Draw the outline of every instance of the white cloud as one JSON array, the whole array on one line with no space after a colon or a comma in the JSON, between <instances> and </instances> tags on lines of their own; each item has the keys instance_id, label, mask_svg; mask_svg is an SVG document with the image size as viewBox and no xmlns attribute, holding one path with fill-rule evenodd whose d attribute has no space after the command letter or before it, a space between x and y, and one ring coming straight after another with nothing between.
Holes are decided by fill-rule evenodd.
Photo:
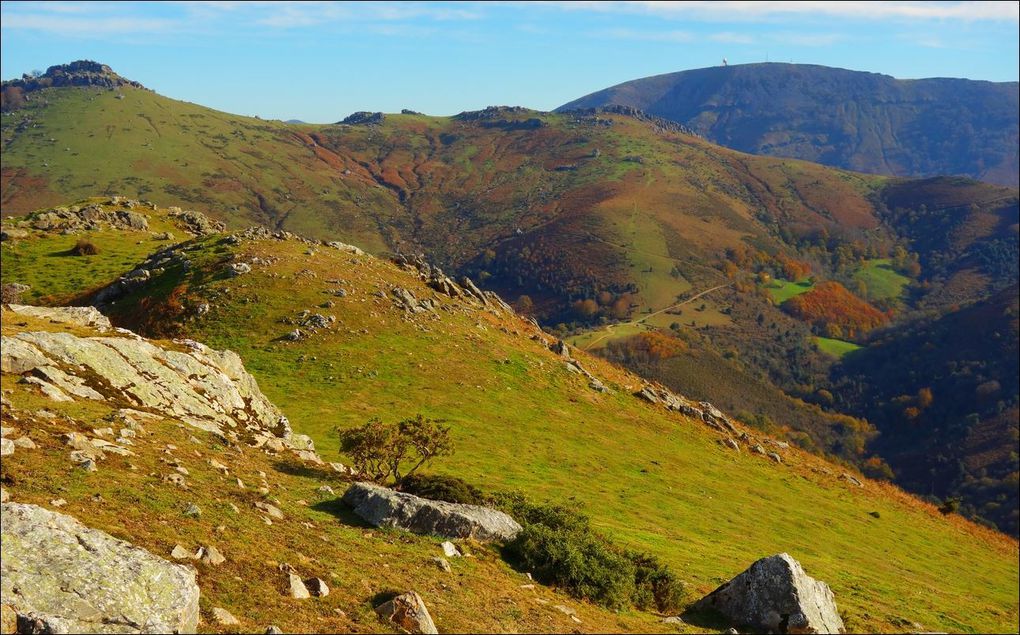
<instances>
[{"instance_id":1,"label":"white cloud","mask_svg":"<svg viewBox=\"0 0 1020 635\"><path fill-rule=\"evenodd\" d=\"M648 41L686 43L691 42L695 40L695 36L689 32L677 30L669 31L643 31L630 29L618 28L598 32L595 36L618 39Z\"/></svg>"},{"instance_id":2,"label":"white cloud","mask_svg":"<svg viewBox=\"0 0 1020 635\"><path fill-rule=\"evenodd\" d=\"M150 33L166 33L175 31L181 28L181 23L175 20L154 18L104 16L96 17L62 17L51 14L24 14L16 13L3 16L2 26L3 30L14 29L40 31L64 36L101 37L112 35Z\"/></svg>"},{"instance_id":3,"label":"white cloud","mask_svg":"<svg viewBox=\"0 0 1020 635\"><path fill-rule=\"evenodd\" d=\"M1014 1L1001 2L989 1L959 2L918 2L811 0L803 1L733 1L633 0L604 2L587 1L579 2L549 2L545 4L571 10L585 10L605 13L620 12L657 15L661 17L729 21L744 21L791 17L817 17L868 20L896 19L903 20L946 20L1020 22L1020 4Z\"/></svg>"}]
</instances>

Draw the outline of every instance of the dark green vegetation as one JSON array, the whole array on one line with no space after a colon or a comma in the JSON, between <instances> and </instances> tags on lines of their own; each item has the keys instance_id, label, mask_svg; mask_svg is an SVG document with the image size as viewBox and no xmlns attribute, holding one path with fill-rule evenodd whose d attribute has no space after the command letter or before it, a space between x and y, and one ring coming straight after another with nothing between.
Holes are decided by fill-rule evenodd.
<instances>
[{"instance_id":1,"label":"dark green vegetation","mask_svg":"<svg viewBox=\"0 0 1020 635\"><path fill-rule=\"evenodd\" d=\"M650 554L687 583L685 602L708 592L764 554L789 551L813 574L831 585L850 628L860 631L896 631L912 621L934 630L1000 631L1016 629L1018 586L1016 541L909 496L889 484L866 480L862 489L839 477L846 468L793 448L782 451L782 465L745 451L738 454L718 443L722 436L705 425L643 402L631 394L643 381L606 361L575 351L575 356L611 390L597 393L546 346L552 339L521 318L436 294L417 274L385 261L316 244L265 237L237 241L214 235L190 241L181 252L190 264L172 264L108 310L118 324L185 337L236 351L268 397L288 416L295 430L312 436L320 453L328 459L340 450L335 430L362 426L370 417L393 422L417 412L448 424L457 453L429 467L438 475L456 476L486 491L525 491L531 501L582 508L593 530L627 551ZM277 620L295 630L377 629L365 599L380 591L415 588L441 600L438 613L449 630L563 631L575 624L557 610L556 622L492 551L478 548L475 559L464 559L465 577L442 578L427 557L436 554L436 541L354 526L342 510L314 501L325 474L309 474L247 452L231 466L245 482L258 483L257 471L267 472L288 518L268 528L250 515L232 517L226 501L256 495L253 488L241 492L205 463L205 454L188 467L196 484L190 491L158 486L148 474L166 472L157 449L167 443L182 444L175 426L151 439L157 453L137 467L103 465L110 478L72 481L59 421L41 420L47 459L19 454L4 458L20 500L44 503L60 496L70 501L66 509L84 521L164 553L182 533L157 519L193 500L205 501L203 520L186 526L185 540L205 540L215 525L226 524L229 567L206 573L212 600L262 623ZM277 587L279 562L299 563L334 582L330 601L358 622L286 600ZM582 628L600 631L665 629L657 616L631 609L614 614L586 602L577 602ZM3 282L21 253L49 253L68 236L33 230L26 237L3 242ZM35 292L52 296L82 258L54 258ZM640 601L653 607L661 573L654 563L633 563ZM140 240L130 231L81 232L101 247L100 260ZM407 313L393 301L395 286L440 303L434 312ZM312 329L296 342L282 338L300 324L304 311L337 317L332 327ZM83 429L100 426L106 412L75 413ZM231 277L229 264L252 263L251 272ZM11 383L20 401L31 386ZM316 559L314 569L297 554ZM22 328L5 318L4 329ZM556 597L540 586L541 599ZM43 408L41 396L28 409ZM256 581L258 593L245 592Z\"/></svg>"},{"instance_id":2,"label":"dark green vegetation","mask_svg":"<svg viewBox=\"0 0 1020 635\"><path fill-rule=\"evenodd\" d=\"M590 600L610 608L623 608L633 605L644 610L653 609L665 613L678 611L684 599L684 586L674 573L654 556L622 550L592 528L589 519L578 511L557 505L535 505L522 496L505 495L497 499L498 505L521 522L523 529L504 549L510 560L523 570L532 572L537 580L564 588L577 597Z\"/></svg>"},{"instance_id":3,"label":"dark green vegetation","mask_svg":"<svg viewBox=\"0 0 1020 635\"><path fill-rule=\"evenodd\" d=\"M935 318L922 319L876 334L865 348L846 359L834 372L834 393L839 407L867 418L883 431L874 448L889 461L900 482L914 491L941 499L958 496L962 512L982 516L1013 535L1018 531L1018 490L1020 423L1018 419L1018 290L1014 284L988 299Z\"/></svg>"},{"instance_id":4,"label":"dark green vegetation","mask_svg":"<svg viewBox=\"0 0 1020 635\"><path fill-rule=\"evenodd\" d=\"M863 390L838 395L840 352L906 332L899 327L937 318L991 297L1017 279L1017 191L959 178L903 180L861 175L798 161L744 155L637 116L541 113L519 108L492 108L445 119L404 113L361 124L295 125L235 116L168 99L128 84L109 88L44 88L31 93L23 107L3 116L3 212L9 214L104 191L205 210L235 227L253 223L356 244L374 253L421 251L451 274L468 274L571 342L604 353L692 398L707 400L805 447L865 468L893 450L879 443L889 420L866 415L875 396ZM108 260L92 256L76 259L82 268L53 281L57 250L27 241L4 247L5 279L33 284L30 299L51 288L72 297L131 265L84 271ZM649 332L691 344L676 355L651 359L609 348L614 341ZM129 243L108 246L97 236L98 248L138 260L152 245ZM1006 346L986 349L996 368L1016 361ZM976 394L958 394L967 413L986 413ZM971 490L960 509L972 514L986 502ZM156 314L146 328L158 333L169 321ZM1007 412L1017 401L1008 383L1002 399ZM841 322L840 307L854 308L849 322ZM990 427L1003 426L1001 418L988 414ZM830 291L801 300L819 286ZM927 495L931 489L903 480ZM189 307L170 303L179 315Z\"/></svg>"},{"instance_id":5,"label":"dark green vegetation","mask_svg":"<svg viewBox=\"0 0 1020 635\"><path fill-rule=\"evenodd\" d=\"M898 80L888 76L813 65L768 63L698 69L633 80L586 96L559 107L559 111L615 105L628 106L686 125L716 143L751 153L793 157L864 172L903 176L960 175L1017 187L1018 84L951 79Z\"/></svg>"}]
</instances>

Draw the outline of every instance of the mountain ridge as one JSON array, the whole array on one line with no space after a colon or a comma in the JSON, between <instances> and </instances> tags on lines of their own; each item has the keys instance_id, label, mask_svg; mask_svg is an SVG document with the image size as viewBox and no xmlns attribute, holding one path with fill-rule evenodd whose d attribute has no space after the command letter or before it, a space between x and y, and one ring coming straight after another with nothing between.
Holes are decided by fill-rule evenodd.
<instances>
[{"instance_id":1,"label":"mountain ridge","mask_svg":"<svg viewBox=\"0 0 1020 635\"><path fill-rule=\"evenodd\" d=\"M1018 83L946 78L899 80L888 75L805 64L761 63L687 70L632 80L595 92L558 107L557 111L614 104L634 107L687 125L718 144L753 153L795 157L864 172L904 176L962 175L1016 187L1018 181L1017 132Z\"/></svg>"}]
</instances>

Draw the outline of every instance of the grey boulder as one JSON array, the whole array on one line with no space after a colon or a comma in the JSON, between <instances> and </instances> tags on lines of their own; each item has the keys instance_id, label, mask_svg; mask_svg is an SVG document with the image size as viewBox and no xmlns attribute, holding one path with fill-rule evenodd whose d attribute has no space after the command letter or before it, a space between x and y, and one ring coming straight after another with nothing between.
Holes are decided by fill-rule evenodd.
<instances>
[{"instance_id":1,"label":"grey boulder","mask_svg":"<svg viewBox=\"0 0 1020 635\"><path fill-rule=\"evenodd\" d=\"M33 632L72 633L126 633L195 632L199 615L199 591L194 569L166 561L142 549L97 530L86 527L72 517L29 504L7 503L2 505L2 551L0 603L14 607L20 626Z\"/></svg>"},{"instance_id":2,"label":"grey boulder","mask_svg":"<svg viewBox=\"0 0 1020 635\"><path fill-rule=\"evenodd\" d=\"M413 591L411 591L395 597L379 606L375 609L378 615L384 619L389 621L405 633L437 634L438 631L420 595Z\"/></svg>"},{"instance_id":3,"label":"grey boulder","mask_svg":"<svg viewBox=\"0 0 1020 635\"><path fill-rule=\"evenodd\" d=\"M428 534L451 538L471 538L482 541L497 540L512 540L521 530L521 526L505 513L481 506L434 501L365 482L360 482L350 486L342 500L353 509L356 514L376 527L396 527L420 534Z\"/></svg>"},{"instance_id":4,"label":"grey boulder","mask_svg":"<svg viewBox=\"0 0 1020 635\"><path fill-rule=\"evenodd\" d=\"M696 610L716 610L735 625L763 632L782 633L845 633L845 628L838 612L833 594L827 584L809 577L798 562L785 552L756 561L748 569L697 602L692 608Z\"/></svg>"}]
</instances>

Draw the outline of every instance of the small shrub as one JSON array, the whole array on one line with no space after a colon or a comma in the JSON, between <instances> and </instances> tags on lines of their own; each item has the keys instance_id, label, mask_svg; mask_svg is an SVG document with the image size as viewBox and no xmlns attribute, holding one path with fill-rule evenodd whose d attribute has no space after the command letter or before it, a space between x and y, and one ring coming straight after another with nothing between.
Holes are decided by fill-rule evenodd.
<instances>
[{"instance_id":1,"label":"small shrub","mask_svg":"<svg viewBox=\"0 0 1020 635\"><path fill-rule=\"evenodd\" d=\"M373 419L358 428L340 431L341 450L351 459L356 469L364 476L381 483L392 477L395 485L400 486L403 480L432 459L454 453L449 428L441 426L439 421L425 418L421 414L394 424L383 423L380 419ZM407 471L403 472L406 463L413 463Z\"/></svg>"},{"instance_id":2,"label":"small shrub","mask_svg":"<svg viewBox=\"0 0 1020 635\"><path fill-rule=\"evenodd\" d=\"M642 608L654 607L663 613L680 608L684 593L683 584L668 567L649 554L625 551L591 528L589 518L577 510L557 505L536 505L519 494L498 494L491 500L523 525L523 529L504 549L505 556L520 568L530 572L540 582L559 586L578 598L587 599L613 609L623 608L632 605Z\"/></svg>"},{"instance_id":3,"label":"small shrub","mask_svg":"<svg viewBox=\"0 0 1020 635\"><path fill-rule=\"evenodd\" d=\"M401 491L409 493L429 499L461 504L484 505L487 501L482 491L459 478L451 476L413 474L404 478L400 486Z\"/></svg>"},{"instance_id":4,"label":"small shrub","mask_svg":"<svg viewBox=\"0 0 1020 635\"><path fill-rule=\"evenodd\" d=\"M79 256L95 255L99 253L99 248L94 243L87 239L79 239L71 251L72 255Z\"/></svg>"},{"instance_id":5,"label":"small shrub","mask_svg":"<svg viewBox=\"0 0 1020 635\"><path fill-rule=\"evenodd\" d=\"M681 580L664 564L650 554L634 552L629 552L627 555L635 567L635 590L633 600L634 605L645 610L653 607L663 613L677 610L682 604L686 590Z\"/></svg>"}]
</instances>

